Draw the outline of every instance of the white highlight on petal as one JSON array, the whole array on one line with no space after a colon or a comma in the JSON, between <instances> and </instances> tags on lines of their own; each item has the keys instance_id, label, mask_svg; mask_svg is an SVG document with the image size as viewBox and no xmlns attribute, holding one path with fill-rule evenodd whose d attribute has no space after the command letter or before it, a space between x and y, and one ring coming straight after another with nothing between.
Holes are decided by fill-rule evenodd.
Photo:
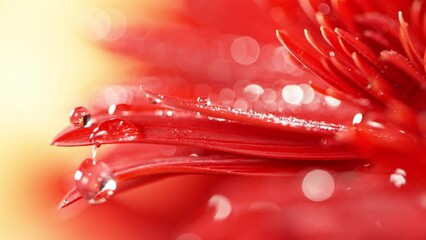
<instances>
[{"instance_id":1,"label":"white highlight on petal","mask_svg":"<svg viewBox=\"0 0 426 240\"><path fill-rule=\"evenodd\" d=\"M288 104L298 105L300 104L304 96L304 93L302 88L298 85L288 85L284 87L282 91L282 96L285 102L290 103Z\"/></svg>"},{"instance_id":2,"label":"white highlight on petal","mask_svg":"<svg viewBox=\"0 0 426 240\"><path fill-rule=\"evenodd\" d=\"M384 129L384 125L381 123L374 121L368 121L367 124L368 125L375 128Z\"/></svg>"},{"instance_id":3,"label":"white highlight on petal","mask_svg":"<svg viewBox=\"0 0 426 240\"><path fill-rule=\"evenodd\" d=\"M319 169L315 169L306 174L303 180L302 185L302 190L304 194L309 200L317 202L326 200L330 198L334 192L335 188L335 182L333 178L329 172Z\"/></svg>"},{"instance_id":4,"label":"white highlight on petal","mask_svg":"<svg viewBox=\"0 0 426 240\"><path fill-rule=\"evenodd\" d=\"M260 48L258 42L254 39L250 37L246 36L241 36L243 37L239 37L234 40L231 46L231 54L234 60L238 63L242 65L249 65L255 63L258 58L260 54Z\"/></svg>"},{"instance_id":5,"label":"white highlight on petal","mask_svg":"<svg viewBox=\"0 0 426 240\"><path fill-rule=\"evenodd\" d=\"M330 96L326 96L325 99L326 104L331 107L333 108L337 108L341 103L341 101L337 99Z\"/></svg>"},{"instance_id":6,"label":"white highlight on petal","mask_svg":"<svg viewBox=\"0 0 426 240\"><path fill-rule=\"evenodd\" d=\"M209 206L214 207L216 211L215 210L214 220L219 221L226 219L230 214L232 210L232 206L230 200L226 197L222 195L218 194L216 194L212 196L209 201Z\"/></svg>"},{"instance_id":7,"label":"white highlight on petal","mask_svg":"<svg viewBox=\"0 0 426 240\"><path fill-rule=\"evenodd\" d=\"M354 125L361 123L361 122L363 118L363 114L362 113L359 113L355 114L353 118L352 123Z\"/></svg>"},{"instance_id":8,"label":"white highlight on petal","mask_svg":"<svg viewBox=\"0 0 426 240\"><path fill-rule=\"evenodd\" d=\"M81 180L81 179L83 175L84 174L80 171L78 169L75 173L74 178L74 180L78 181Z\"/></svg>"},{"instance_id":9,"label":"white highlight on petal","mask_svg":"<svg viewBox=\"0 0 426 240\"><path fill-rule=\"evenodd\" d=\"M390 175L390 182L394 184L395 186L395 187L399 188L406 184L406 178L405 180L406 174L405 170L399 168L397 169L396 169L394 173Z\"/></svg>"}]
</instances>

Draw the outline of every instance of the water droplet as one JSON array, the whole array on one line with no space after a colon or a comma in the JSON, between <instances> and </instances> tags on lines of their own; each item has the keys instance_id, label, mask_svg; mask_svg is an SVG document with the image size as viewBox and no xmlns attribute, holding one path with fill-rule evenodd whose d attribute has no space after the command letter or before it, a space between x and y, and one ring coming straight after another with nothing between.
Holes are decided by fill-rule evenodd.
<instances>
[{"instance_id":1,"label":"water droplet","mask_svg":"<svg viewBox=\"0 0 426 240\"><path fill-rule=\"evenodd\" d=\"M146 99L149 103L154 104L158 104L162 102L162 100L163 96L161 95L156 95L146 90L145 89L143 86L140 86L140 89L143 94L145 94Z\"/></svg>"},{"instance_id":2,"label":"water droplet","mask_svg":"<svg viewBox=\"0 0 426 240\"><path fill-rule=\"evenodd\" d=\"M116 183L112 176L112 172L110 168L106 163L92 159L93 158L89 158L84 160L77 171L75 173L74 178L77 190L80 194L92 204L97 204L106 202L113 194L116 188Z\"/></svg>"},{"instance_id":3,"label":"water droplet","mask_svg":"<svg viewBox=\"0 0 426 240\"><path fill-rule=\"evenodd\" d=\"M73 109L70 115L70 123L77 127L85 127L90 126L90 114L88 110L84 107L77 107Z\"/></svg>"},{"instance_id":4,"label":"water droplet","mask_svg":"<svg viewBox=\"0 0 426 240\"><path fill-rule=\"evenodd\" d=\"M113 104L108 108L108 112L110 115L115 114L122 114L126 112L130 111L131 107L127 104Z\"/></svg>"},{"instance_id":5,"label":"water droplet","mask_svg":"<svg viewBox=\"0 0 426 240\"><path fill-rule=\"evenodd\" d=\"M136 139L139 134L138 128L132 124L123 120L117 119L112 119L101 123L99 126L95 128L90 136L90 141L99 147L101 143L106 142L104 141L113 142L132 141Z\"/></svg>"},{"instance_id":6,"label":"water droplet","mask_svg":"<svg viewBox=\"0 0 426 240\"><path fill-rule=\"evenodd\" d=\"M197 103L203 106L210 106L211 102L210 98L209 98L205 96L202 96L197 98Z\"/></svg>"}]
</instances>

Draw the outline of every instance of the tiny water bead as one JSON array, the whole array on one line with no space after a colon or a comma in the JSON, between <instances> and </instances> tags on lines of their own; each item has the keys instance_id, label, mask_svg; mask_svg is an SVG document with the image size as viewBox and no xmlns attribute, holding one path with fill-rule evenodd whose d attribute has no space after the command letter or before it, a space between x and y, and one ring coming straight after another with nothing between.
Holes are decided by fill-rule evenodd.
<instances>
[{"instance_id":1,"label":"tiny water bead","mask_svg":"<svg viewBox=\"0 0 426 240\"><path fill-rule=\"evenodd\" d=\"M161 99L150 94L146 94L146 98L149 103L153 104L157 104L161 103Z\"/></svg>"},{"instance_id":2,"label":"tiny water bead","mask_svg":"<svg viewBox=\"0 0 426 240\"><path fill-rule=\"evenodd\" d=\"M79 127L81 128L89 125L90 123L90 112L84 107L80 107L82 106L78 107L77 107L72 110L70 116L70 121L75 127Z\"/></svg>"},{"instance_id":3,"label":"tiny water bead","mask_svg":"<svg viewBox=\"0 0 426 240\"><path fill-rule=\"evenodd\" d=\"M162 102L163 96L164 95L156 95L146 90L145 89L143 86L140 86L139 88L142 93L145 94L145 97L148 103L155 104L160 104Z\"/></svg>"},{"instance_id":4,"label":"tiny water bead","mask_svg":"<svg viewBox=\"0 0 426 240\"><path fill-rule=\"evenodd\" d=\"M95 128L90 136L90 140L96 145L100 146L101 143L107 142L114 142L131 141L136 139L139 134L139 131L137 127L130 123L120 119L111 119L101 123L98 127Z\"/></svg>"},{"instance_id":5,"label":"tiny water bead","mask_svg":"<svg viewBox=\"0 0 426 240\"><path fill-rule=\"evenodd\" d=\"M92 204L98 204L106 202L114 193L116 189L116 183L112 176L112 172L110 168L106 163L89 158L84 160L78 169L75 173L74 178L77 189L81 196L86 199Z\"/></svg>"},{"instance_id":6,"label":"tiny water bead","mask_svg":"<svg viewBox=\"0 0 426 240\"><path fill-rule=\"evenodd\" d=\"M211 105L211 101L210 98L209 98L205 96L201 96L197 98L197 103L203 106L209 106Z\"/></svg>"}]
</instances>

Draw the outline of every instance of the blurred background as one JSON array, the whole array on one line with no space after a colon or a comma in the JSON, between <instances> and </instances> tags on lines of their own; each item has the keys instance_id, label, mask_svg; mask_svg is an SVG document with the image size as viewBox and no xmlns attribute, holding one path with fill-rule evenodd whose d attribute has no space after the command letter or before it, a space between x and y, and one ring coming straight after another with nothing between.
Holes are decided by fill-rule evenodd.
<instances>
[{"instance_id":1,"label":"blurred background","mask_svg":"<svg viewBox=\"0 0 426 240\"><path fill-rule=\"evenodd\" d=\"M148 4L145 12L136 12L132 15L132 1L127 1L125 6L119 6L120 1L46 0L0 0L0 59L1 103L0 146L1 150L0 167L0 239L76 239L70 232L76 231L70 223L64 224L63 219L69 217L66 212L58 212L55 208L71 184L66 179L71 180L73 172L84 158L90 156L90 148L58 148L49 145L56 134L69 124L68 116L72 108L78 105L85 105L95 90L104 84L111 83L124 73L125 60L111 55L96 47L96 42L103 38L115 39L124 33L127 25L131 24L132 16L139 21L155 11ZM111 28L112 22L119 27ZM121 14L127 9L129 14Z\"/></svg>"}]
</instances>

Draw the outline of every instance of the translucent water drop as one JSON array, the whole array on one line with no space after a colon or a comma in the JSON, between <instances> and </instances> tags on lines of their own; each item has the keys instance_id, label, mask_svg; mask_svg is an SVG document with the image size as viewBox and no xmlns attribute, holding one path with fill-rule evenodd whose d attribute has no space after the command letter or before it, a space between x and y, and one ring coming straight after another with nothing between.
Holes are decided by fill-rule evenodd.
<instances>
[{"instance_id":1,"label":"translucent water drop","mask_svg":"<svg viewBox=\"0 0 426 240\"><path fill-rule=\"evenodd\" d=\"M113 119L102 122L98 127L95 128L90 136L90 141L99 147L101 143L108 141L109 142L114 142L131 141L136 139L139 134L139 131L137 127L130 123L120 119Z\"/></svg>"},{"instance_id":2,"label":"translucent water drop","mask_svg":"<svg viewBox=\"0 0 426 240\"><path fill-rule=\"evenodd\" d=\"M197 98L197 103L203 106L210 106L211 104L211 102L210 98L209 98L205 96L202 96Z\"/></svg>"},{"instance_id":3,"label":"translucent water drop","mask_svg":"<svg viewBox=\"0 0 426 240\"><path fill-rule=\"evenodd\" d=\"M127 104L113 104L108 108L108 112L110 115L115 114L123 114L123 115L130 110L131 107Z\"/></svg>"},{"instance_id":4,"label":"translucent water drop","mask_svg":"<svg viewBox=\"0 0 426 240\"><path fill-rule=\"evenodd\" d=\"M106 202L114 193L116 189L116 183L112 176L112 172L110 168L106 163L92 159L93 158L89 158L84 160L78 169L75 173L74 178L77 189L81 196L88 200L92 204L98 204Z\"/></svg>"},{"instance_id":5,"label":"translucent water drop","mask_svg":"<svg viewBox=\"0 0 426 240\"><path fill-rule=\"evenodd\" d=\"M163 96L161 95L156 95L146 90L145 90L143 86L140 86L140 89L143 94L145 94L146 99L149 103L154 104L158 104L162 102L162 100Z\"/></svg>"},{"instance_id":6,"label":"translucent water drop","mask_svg":"<svg viewBox=\"0 0 426 240\"><path fill-rule=\"evenodd\" d=\"M70 123L77 127L82 127L89 126L90 124L90 112L84 107L83 107L79 106L81 107L77 107L72 110L70 116Z\"/></svg>"}]
</instances>

